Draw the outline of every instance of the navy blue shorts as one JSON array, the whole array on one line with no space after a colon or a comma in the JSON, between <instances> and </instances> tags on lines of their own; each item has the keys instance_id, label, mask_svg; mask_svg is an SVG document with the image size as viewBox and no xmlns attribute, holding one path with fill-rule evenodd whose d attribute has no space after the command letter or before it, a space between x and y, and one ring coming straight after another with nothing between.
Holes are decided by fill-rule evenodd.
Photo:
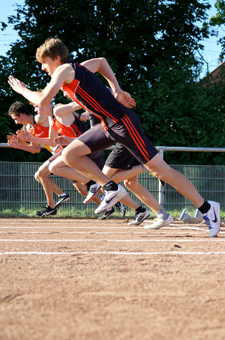
<instances>
[{"instance_id":1,"label":"navy blue shorts","mask_svg":"<svg viewBox=\"0 0 225 340\"><path fill-rule=\"evenodd\" d=\"M116 124L110 128L106 131L101 124L96 125L91 129L85 132L77 138L79 140L89 147L92 152L98 150L105 149L113 145L117 142L120 143L127 148L132 155L142 164L144 164L151 160L158 152L153 145L145 135L140 123L139 119L135 113L130 109L130 113L126 115Z\"/></svg>"},{"instance_id":2,"label":"navy blue shorts","mask_svg":"<svg viewBox=\"0 0 225 340\"><path fill-rule=\"evenodd\" d=\"M138 165L140 165L140 162L130 153L126 147L119 143L117 143L112 151L108 157L105 164L107 166L110 168L118 169L123 170L130 170L133 166Z\"/></svg>"}]
</instances>

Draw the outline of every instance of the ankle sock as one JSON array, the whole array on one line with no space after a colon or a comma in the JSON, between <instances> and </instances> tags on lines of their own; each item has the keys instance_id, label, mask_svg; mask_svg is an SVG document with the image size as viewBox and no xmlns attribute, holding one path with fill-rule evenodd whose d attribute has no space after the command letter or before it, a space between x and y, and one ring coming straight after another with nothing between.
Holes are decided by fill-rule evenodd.
<instances>
[{"instance_id":1,"label":"ankle sock","mask_svg":"<svg viewBox=\"0 0 225 340\"><path fill-rule=\"evenodd\" d=\"M89 189L91 185L96 184L94 183L97 183L92 180L90 180L87 184L86 182L86 187Z\"/></svg>"},{"instance_id":2,"label":"ankle sock","mask_svg":"<svg viewBox=\"0 0 225 340\"><path fill-rule=\"evenodd\" d=\"M201 213L204 214L208 212L211 207L211 205L206 201L205 200L202 206L198 208Z\"/></svg>"},{"instance_id":3,"label":"ankle sock","mask_svg":"<svg viewBox=\"0 0 225 340\"><path fill-rule=\"evenodd\" d=\"M168 218L169 214L162 208L161 210L156 213L158 219L166 220Z\"/></svg>"},{"instance_id":4,"label":"ankle sock","mask_svg":"<svg viewBox=\"0 0 225 340\"><path fill-rule=\"evenodd\" d=\"M114 191L118 190L118 186L115 182L111 181L107 183L103 186L104 190L109 191Z\"/></svg>"},{"instance_id":5,"label":"ankle sock","mask_svg":"<svg viewBox=\"0 0 225 340\"><path fill-rule=\"evenodd\" d=\"M63 197L67 195L65 192L63 193L58 195L58 197L62 198Z\"/></svg>"},{"instance_id":6,"label":"ankle sock","mask_svg":"<svg viewBox=\"0 0 225 340\"><path fill-rule=\"evenodd\" d=\"M138 214L145 211L146 209L141 206L140 206L135 210L135 214Z\"/></svg>"}]
</instances>

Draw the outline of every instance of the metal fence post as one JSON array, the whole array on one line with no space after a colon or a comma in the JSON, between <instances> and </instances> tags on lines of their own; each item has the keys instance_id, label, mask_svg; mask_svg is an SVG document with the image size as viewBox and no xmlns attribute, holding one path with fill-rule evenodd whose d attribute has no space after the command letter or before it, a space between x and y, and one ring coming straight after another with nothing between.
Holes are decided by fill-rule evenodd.
<instances>
[{"instance_id":1,"label":"metal fence post","mask_svg":"<svg viewBox=\"0 0 225 340\"><path fill-rule=\"evenodd\" d=\"M159 203L163 208L163 202L164 204L163 199L164 189L161 183L161 181L159 181ZM164 151L162 148L161 150L160 148L159 153L163 160L164 153Z\"/></svg>"}]
</instances>

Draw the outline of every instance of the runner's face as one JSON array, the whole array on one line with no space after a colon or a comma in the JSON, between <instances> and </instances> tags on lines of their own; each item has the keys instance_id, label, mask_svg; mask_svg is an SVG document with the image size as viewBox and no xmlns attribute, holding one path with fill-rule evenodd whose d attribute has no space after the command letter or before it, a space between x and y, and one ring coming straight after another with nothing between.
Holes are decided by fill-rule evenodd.
<instances>
[{"instance_id":1,"label":"runner's face","mask_svg":"<svg viewBox=\"0 0 225 340\"><path fill-rule=\"evenodd\" d=\"M50 106L41 107L37 106L34 105L34 111L41 116L43 116L48 115L49 111L49 108Z\"/></svg>"},{"instance_id":2,"label":"runner's face","mask_svg":"<svg viewBox=\"0 0 225 340\"><path fill-rule=\"evenodd\" d=\"M15 124L19 124L23 125L27 123L25 121L26 117L26 114L25 116L22 112L19 116L17 116L14 114L11 115L11 118L14 120Z\"/></svg>"},{"instance_id":3,"label":"runner's face","mask_svg":"<svg viewBox=\"0 0 225 340\"><path fill-rule=\"evenodd\" d=\"M58 59L57 57L54 61L53 59L49 57L45 57L42 62L41 64L42 66L42 71L45 71L48 75L52 77L52 76L54 72L58 66Z\"/></svg>"}]
</instances>

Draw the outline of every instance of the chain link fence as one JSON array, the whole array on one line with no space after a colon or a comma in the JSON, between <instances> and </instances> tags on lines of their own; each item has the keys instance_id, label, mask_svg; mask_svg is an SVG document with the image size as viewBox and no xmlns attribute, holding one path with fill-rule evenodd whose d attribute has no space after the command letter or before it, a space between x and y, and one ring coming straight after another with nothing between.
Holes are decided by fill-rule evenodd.
<instances>
[{"instance_id":1,"label":"chain link fence","mask_svg":"<svg viewBox=\"0 0 225 340\"><path fill-rule=\"evenodd\" d=\"M0 213L6 210L15 211L20 209L29 210L37 210L46 205L46 198L41 184L34 179L34 175L38 168L43 163L0 162ZM225 166L218 166L206 165L202 166L196 165L172 165L172 167L185 175L194 185L203 197L208 200L214 200L220 202L222 209L225 204ZM176 191L171 186L167 185L163 191L163 193L158 180L148 173L139 174L139 182L153 194L157 201L162 201L161 195L163 195L163 204L166 210L171 211L182 211L185 207L189 212L196 209L190 201ZM96 207L95 203L91 202L86 205L83 204L84 196L78 193L69 180L64 178L52 175L52 177L64 192L67 192L71 197L70 201L64 204L60 209L65 209L72 214L90 217L94 216L94 211ZM131 197L136 201L142 203L131 193ZM128 209L128 213L133 216L133 212ZM57 202L57 197L55 194L55 199Z\"/></svg>"}]
</instances>

